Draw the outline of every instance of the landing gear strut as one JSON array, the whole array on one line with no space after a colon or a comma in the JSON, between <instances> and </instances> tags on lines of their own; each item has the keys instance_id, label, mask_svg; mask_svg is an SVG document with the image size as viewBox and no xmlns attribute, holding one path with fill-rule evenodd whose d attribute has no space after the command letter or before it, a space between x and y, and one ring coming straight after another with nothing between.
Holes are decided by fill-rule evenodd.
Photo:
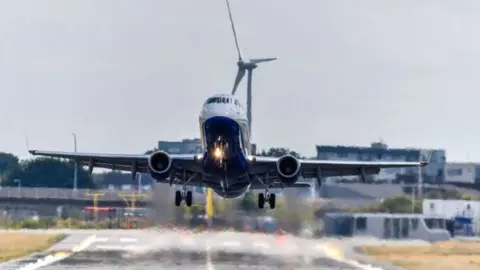
<instances>
[{"instance_id":1,"label":"landing gear strut","mask_svg":"<svg viewBox=\"0 0 480 270\"><path fill-rule=\"evenodd\" d=\"M194 174L189 177L191 178L186 179L186 171L184 170L183 174L183 178L184 182L182 191L176 191L175 194L175 205L180 207L182 200L185 200L186 206L189 207L192 205L193 200L193 196L192 191L187 191L187 186L194 178L198 174Z\"/></svg>"},{"instance_id":2,"label":"landing gear strut","mask_svg":"<svg viewBox=\"0 0 480 270\"><path fill-rule=\"evenodd\" d=\"M268 201L269 204L271 209L275 209L276 200L276 196L275 194L271 194L267 191L264 193L259 193L258 196L258 208L263 209L264 207L265 202Z\"/></svg>"}]
</instances>

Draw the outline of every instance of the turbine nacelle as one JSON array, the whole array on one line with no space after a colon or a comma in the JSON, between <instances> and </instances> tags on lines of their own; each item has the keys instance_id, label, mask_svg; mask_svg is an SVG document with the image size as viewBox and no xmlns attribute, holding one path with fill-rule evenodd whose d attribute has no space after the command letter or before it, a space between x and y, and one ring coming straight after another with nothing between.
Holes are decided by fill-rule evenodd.
<instances>
[{"instance_id":1,"label":"turbine nacelle","mask_svg":"<svg viewBox=\"0 0 480 270\"><path fill-rule=\"evenodd\" d=\"M163 151L156 151L151 154L148 159L148 164L149 172L152 177L157 180L163 180L170 176L170 174L172 167L172 160L171 156L167 153Z\"/></svg>"},{"instance_id":2,"label":"turbine nacelle","mask_svg":"<svg viewBox=\"0 0 480 270\"><path fill-rule=\"evenodd\" d=\"M279 59L275 57L271 58L265 58L251 59L247 61L242 60L241 57L237 63L238 69L234 83L234 85L232 91L232 96L236 93L238 86L242 80L245 75L246 71L251 72L252 72L253 69L257 68L259 63L261 63L273 61ZM251 77L249 77L249 80L248 87L251 87Z\"/></svg>"},{"instance_id":3,"label":"turbine nacelle","mask_svg":"<svg viewBox=\"0 0 480 270\"><path fill-rule=\"evenodd\" d=\"M243 78L247 70L249 71L249 78L248 87L249 87L248 91L251 91L251 76L252 70L256 68L257 64L270 61L277 60L277 58L262 58L252 59L245 61L243 58L240 48L232 15L229 0L226 0L226 3L228 11L233 34L238 56L238 61L237 63L238 69L234 84L232 91L232 95L234 95L236 91L239 84ZM247 101L248 104L252 104L251 103Z\"/></svg>"},{"instance_id":4,"label":"turbine nacelle","mask_svg":"<svg viewBox=\"0 0 480 270\"><path fill-rule=\"evenodd\" d=\"M298 179L300 175L300 172L301 164L297 158L291 155L287 154L279 158L277 162L277 172L279 180L285 185L288 186L292 185L297 182Z\"/></svg>"}]
</instances>

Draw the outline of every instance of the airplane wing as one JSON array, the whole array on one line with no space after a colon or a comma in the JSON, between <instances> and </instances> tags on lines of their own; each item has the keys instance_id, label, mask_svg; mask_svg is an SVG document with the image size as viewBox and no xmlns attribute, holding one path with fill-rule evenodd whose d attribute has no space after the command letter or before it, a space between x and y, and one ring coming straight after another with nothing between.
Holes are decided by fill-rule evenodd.
<instances>
[{"instance_id":1,"label":"airplane wing","mask_svg":"<svg viewBox=\"0 0 480 270\"><path fill-rule=\"evenodd\" d=\"M147 173L148 171L148 159L150 155L146 154L114 154L92 153L70 152L49 151L33 150L29 150L30 154L34 155L75 160L80 166L88 166L90 171L94 168L99 168L112 169L132 172ZM185 169L192 173L198 172L199 170L194 162L195 154L172 154L171 156L173 164L172 165L174 169Z\"/></svg>"},{"instance_id":2,"label":"airplane wing","mask_svg":"<svg viewBox=\"0 0 480 270\"><path fill-rule=\"evenodd\" d=\"M414 167L425 166L429 162L399 162L377 161L350 161L328 160L310 160L300 159L301 167L301 176L305 178L314 178L336 176L368 175L377 174L383 168L408 167ZM70 152L29 150L30 154L34 155L75 160L80 166L88 166L90 172L94 168L101 168L144 173L148 173L148 154L113 154ZM174 173L172 176L178 179L183 179L184 170L187 176L197 173L202 174L202 167L195 161L195 154L172 154L171 156L173 163ZM279 158L275 157L268 157L254 156L254 161L250 168L250 174L255 175L261 175L269 172L269 179L276 178L276 163ZM252 181L251 189L259 189L264 188L264 185L258 181ZM292 187L310 187L309 183L295 183ZM190 181L189 185L198 185L197 181ZM275 183L271 188L277 188Z\"/></svg>"},{"instance_id":3,"label":"airplane wing","mask_svg":"<svg viewBox=\"0 0 480 270\"><path fill-rule=\"evenodd\" d=\"M365 174L366 175L378 174L381 169L387 168L418 167L427 165L429 161L419 162L405 162L383 161L352 161L330 160L313 160L299 159L301 166L301 176L305 178L313 178L339 176L352 176ZM271 178L276 176L276 163L279 158L273 157L267 157L255 156L254 159L255 160L254 164L251 168L253 174L263 174L268 172Z\"/></svg>"}]
</instances>

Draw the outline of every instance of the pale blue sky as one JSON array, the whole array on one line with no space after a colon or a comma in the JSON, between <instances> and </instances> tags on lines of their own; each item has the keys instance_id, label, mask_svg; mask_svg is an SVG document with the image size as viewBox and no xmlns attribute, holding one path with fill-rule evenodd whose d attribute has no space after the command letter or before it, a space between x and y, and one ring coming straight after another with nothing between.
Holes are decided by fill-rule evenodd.
<instances>
[{"instance_id":1,"label":"pale blue sky","mask_svg":"<svg viewBox=\"0 0 480 270\"><path fill-rule=\"evenodd\" d=\"M478 89L480 85L480 1L410 0L321 1L317 0L232 0L233 12L244 57L278 56L280 60L260 66L254 74L254 109L253 140L262 148L272 146L287 146L308 155L315 154L315 144L331 144L366 145L380 137L391 147L427 147L447 149L448 160L465 160L468 152L471 160L480 161L480 127L477 120L480 114ZM209 95L230 91L236 70L236 54L224 0L141 1L99 0L18 0L0 2L0 119L3 126L0 132L0 150L26 156L24 133L28 132L31 147L56 150L72 150L72 131L78 134L79 150L119 153L137 153L154 146L158 139L171 140L198 136L198 113L203 102ZM245 84L238 91L244 100Z\"/></svg>"}]
</instances>

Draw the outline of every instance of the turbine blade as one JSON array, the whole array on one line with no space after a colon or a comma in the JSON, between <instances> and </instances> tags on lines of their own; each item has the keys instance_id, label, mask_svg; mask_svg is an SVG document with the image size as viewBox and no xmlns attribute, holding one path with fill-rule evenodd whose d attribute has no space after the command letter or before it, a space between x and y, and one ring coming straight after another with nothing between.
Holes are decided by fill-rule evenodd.
<instances>
[{"instance_id":1,"label":"turbine blade","mask_svg":"<svg viewBox=\"0 0 480 270\"><path fill-rule=\"evenodd\" d=\"M245 69L239 68L237 72L237 74L235 79L233 88L232 93L232 95L234 95L237 89L239 84L243 78L245 74Z\"/></svg>"},{"instance_id":2,"label":"turbine blade","mask_svg":"<svg viewBox=\"0 0 480 270\"><path fill-rule=\"evenodd\" d=\"M264 62L268 62L273 61L279 59L275 57L273 58L264 58L252 59L248 62L255 64L261 63Z\"/></svg>"},{"instance_id":3,"label":"turbine blade","mask_svg":"<svg viewBox=\"0 0 480 270\"><path fill-rule=\"evenodd\" d=\"M235 27L234 22L231 11L229 0L226 0L227 10L228 8L229 17L232 29L232 30L234 37L236 47L238 55L238 59L239 61L243 59L240 48L237 36Z\"/></svg>"}]
</instances>

